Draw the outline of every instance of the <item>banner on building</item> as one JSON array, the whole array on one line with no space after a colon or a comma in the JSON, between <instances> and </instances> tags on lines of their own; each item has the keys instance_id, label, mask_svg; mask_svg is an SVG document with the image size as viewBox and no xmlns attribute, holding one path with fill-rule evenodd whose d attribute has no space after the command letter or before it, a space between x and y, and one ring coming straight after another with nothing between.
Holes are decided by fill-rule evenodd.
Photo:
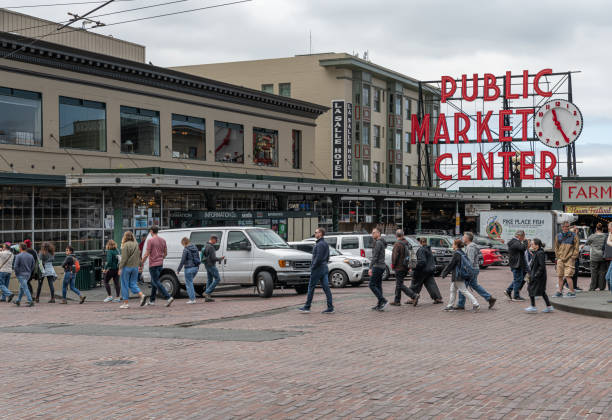
<instances>
[{"instance_id":1,"label":"banner on building","mask_svg":"<svg viewBox=\"0 0 612 420\"><path fill-rule=\"evenodd\" d=\"M344 133L345 127L344 100L334 100L332 103L332 173L333 179L344 179L345 173L344 161L345 151Z\"/></svg>"},{"instance_id":2,"label":"banner on building","mask_svg":"<svg viewBox=\"0 0 612 420\"><path fill-rule=\"evenodd\" d=\"M352 136L353 112L352 103L347 103L346 106L347 110L346 111L346 166L347 179L352 179Z\"/></svg>"},{"instance_id":3,"label":"banner on building","mask_svg":"<svg viewBox=\"0 0 612 420\"><path fill-rule=\"evenodd\" d=\"M565 205L565 213L571 213L579 215L612 215L612 206L608 205L594 205L590 206L582 205L584 206L578 205Z\"/></svg>"}]
</instances>

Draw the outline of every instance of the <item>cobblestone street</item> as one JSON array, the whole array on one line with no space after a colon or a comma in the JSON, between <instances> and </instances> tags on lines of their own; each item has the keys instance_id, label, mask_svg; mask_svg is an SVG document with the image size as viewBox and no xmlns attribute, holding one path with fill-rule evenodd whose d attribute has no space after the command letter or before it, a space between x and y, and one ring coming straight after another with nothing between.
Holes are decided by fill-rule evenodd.
<instances>
[{"instance_id":1,"label":"cobblestone street","mask_svg":"<svg viewBox=\"0 0 612 420\"><path fill-rule=\"evenodd\" d=\"M42 303L31 309L0 303L1 350L4 355L0 418L96 418L171 419L232 418L275 419L298 418L477 418L496 419L569 418L612 419L612 324L610 320L562 312L530 314L522 312L526 304L507 302L501 293L510 280L508 268L495 267L482 271L479 281L500 300L491 312L483 302L481 313L462 312L444 313L425 296L419 306L390 307L385 314L369 310L375 301L367 287L333 289L337 314L320 315L325 303L321 291L317 292L312 314L300 314L296 309L304 300L292 291L278 291L268 300L251 296L252 288L225 292L213 303L185 305L185 299L179 299L169 309L162 306L139 308L134 300L129 310L119 310L118 305L93 302L65 306ZM437 279L446 301L449 281ZM393 293L393 282L384 283L386 295ZM549 272L549 293L554 278Z\"/></svg>"}]
</instances>

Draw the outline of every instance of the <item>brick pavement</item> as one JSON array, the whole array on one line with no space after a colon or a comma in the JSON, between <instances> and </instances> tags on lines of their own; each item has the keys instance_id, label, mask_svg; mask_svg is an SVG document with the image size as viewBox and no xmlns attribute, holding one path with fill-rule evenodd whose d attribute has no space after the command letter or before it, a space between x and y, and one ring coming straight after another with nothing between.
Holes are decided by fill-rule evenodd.
<instances>
[{"instance_id":1,"label":"brick pavement","mask_svg":"<svg viewBox=\"0 0 612 420\"><path fill-rule=\"evenodd\" d=\"M338 313L327 316L317 312L324 307L323 293L317 293L313 313L306 315L294 310L304 299L288 290L266 301L249 295L250 289L229 292L212 304L185 305L180 299L169 309L160 306L119 310L116 304L93 303L62 305L41 304L33 308L18 308L0 303L0 348L5 357L0 370L3 379L0 396L0 418L203 419L378 418L503 419L569 418L612 419L612 330L610 320L560 312L534 315L522 313L525 304L505 302L501 292L511 278L506 268L492 268L482 272L479 281L499 298L497 310L477 313L444 313L426 297L418 308L403 306L381 314L369 310L375 301L366 287L334 290ZM128 332L140 326L144 331L136 338L115 332L123 325ZM444 296L448 297L448 280L438 280ZM6 328L18 326L30 328L25 334ZM386 295L393 292L392 282L385 282ZM244 335L258 337L258 341L240 340Z\"/></svg>"}]
</instances>

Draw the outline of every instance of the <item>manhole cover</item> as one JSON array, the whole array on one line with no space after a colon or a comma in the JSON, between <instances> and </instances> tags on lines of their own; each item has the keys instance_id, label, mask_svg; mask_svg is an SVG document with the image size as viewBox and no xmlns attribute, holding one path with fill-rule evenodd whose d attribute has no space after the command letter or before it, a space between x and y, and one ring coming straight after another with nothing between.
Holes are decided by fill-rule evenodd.
<instances>
[{"instance_id":1,"label":"manhole cover","mask_svg":"<svg viewBox=\"0 0 612 420\"><path fill-rule=\"evenodd\" d=\"M94 363L95 365L100 366L116 366L133 364L135 362L131 360L106 360L104 361L99 361Z\"/></svg>"}]
</instances>

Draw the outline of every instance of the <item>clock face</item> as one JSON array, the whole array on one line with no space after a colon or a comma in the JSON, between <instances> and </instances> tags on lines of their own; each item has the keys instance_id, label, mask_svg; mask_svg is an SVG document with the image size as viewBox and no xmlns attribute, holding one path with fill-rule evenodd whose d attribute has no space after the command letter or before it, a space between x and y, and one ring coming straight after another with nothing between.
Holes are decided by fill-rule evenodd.
<instances>
[{"instance_id":1,"label":"clock face","mask_svg":"<svg viewBox=\"0 0 612 420\"><path fill-rule=\"evenodd\" d=\"M534 121L534 127L536 135L542 143L550 147L557 148L565 147L574 142L578 137L582 131L583 123L582 115L579 109L572 103L566 100L560 99L556 99L547 102L536 111Z\"/></svg>"}]
</instances>

